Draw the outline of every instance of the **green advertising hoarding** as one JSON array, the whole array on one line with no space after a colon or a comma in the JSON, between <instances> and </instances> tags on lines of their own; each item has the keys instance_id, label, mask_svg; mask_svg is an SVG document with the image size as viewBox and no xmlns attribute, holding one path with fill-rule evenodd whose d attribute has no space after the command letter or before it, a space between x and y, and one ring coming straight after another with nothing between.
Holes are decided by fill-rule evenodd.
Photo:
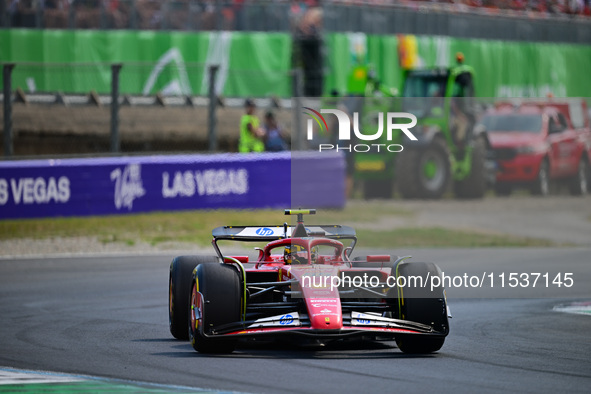
<instances>
[{"instance_id":1,"label":"green advertising hoarding","mask_svg":"<svg viewBox=\"0 0 591 394\"><path fill-rule=\"evenodd\" d=\"M358 53L366 51L365 60L374 68L379 79L387 86L399 88L401 84L402 69L399 63L400 51L399 41L409 42L413 52L412 67L446 67L454 63L457 51L463 53L466 64L473 66L476 73L476 94L481 97L542 97L551 94L556 97L588 97L591 90L591 46L568 44L514 42L491 40L472 40L438 36L392 36L366 35L362 33L340 33L326 35L326 44L328 56L329 72L326 76L325 93L335 89L342 94L346 94L348 74L359 58Z\"/></svg>"},{"instance_id":2,"label":"green advertising hoarding","mask_svg":"<svg viewBox=\"0 0 591 394\"><path fill-rule=\"evenodd\" d=\"M291 95L291 85L289 74L291 67L291 37L286 34L260 33L209 32L199 33L139 31L34 30L33 30L21 29L0 30L0 61L19 63L13 72L13 87L20 87L26 91L59 91L69 93L86 93L92 90L102 93L110 92L110 67L111 63L123 63L120 78L120 91L125 94L154 94L160 92L178 94L206 95L208 88L208 69L210 65L220 64L216 86L217 93L227 96L263 96L276 95L287 97Z\"/></svg>"},{"instance_id":3,"label":"green advertising hoarding","mask_svg":"<svg viewBox=\"0 0 591 394\"><path fill-rule=\"evenodd\" d=\"M102 94L110 92L110 64L123 63L120 79L120 91L124 94L181 94L206 95L208 90L208 67L215 64L220 64L215 90L218 94L231 97L270 96L290 97L292 93L290 70L292 66L292 36L282 33L118 31L5 29L0 31L0 61L19 63L13 72L13 87L31 91L75 93L87 93L92 90ZM591 90L591 46L563 44L512 42L488 40L472 40L432 36L397 36L367 35L363 33L330 33L325 35L325 93L335 90L346 95L349 75L356 62L371 64L380 80L387 86L399 88L401 80L400 41L408 42L414 52L411 63L415 67L447 66L454 62L456 52L463 52L466 63L475 68L477 95L481 97L502 97L553 96L588 97Z\"/></svg>"}]
</instances>

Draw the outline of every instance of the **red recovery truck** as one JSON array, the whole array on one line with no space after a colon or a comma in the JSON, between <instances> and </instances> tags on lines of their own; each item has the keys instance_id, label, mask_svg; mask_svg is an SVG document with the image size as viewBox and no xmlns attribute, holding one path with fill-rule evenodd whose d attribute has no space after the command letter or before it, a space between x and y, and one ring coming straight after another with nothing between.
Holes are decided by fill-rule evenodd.
<instances>
[{"instance_id":1,"label":"red recovery truck","mask_svg":"<svg viewBox=\"0 0 591 394\"><path fill-rule=\"evenodd\" d=\"M496 157L497 167L495 190L498 195L509 195L513 189L522 186L528 187L533 194L544 195L549 194L550 182L559 181L567 184L571 195L583 195L590 191L591 179L591 132L588 109L584 100L560 99L544 101L525 101L519 104L504 102L497 103L494 109L483 116L480 121L485 126Z\"/></svg>"}]
</instances>

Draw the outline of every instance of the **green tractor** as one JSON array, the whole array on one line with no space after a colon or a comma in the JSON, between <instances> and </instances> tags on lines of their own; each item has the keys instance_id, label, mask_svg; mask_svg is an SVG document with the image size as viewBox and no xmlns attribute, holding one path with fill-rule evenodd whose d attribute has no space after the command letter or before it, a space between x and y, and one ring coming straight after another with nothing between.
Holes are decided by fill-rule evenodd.
<instances>
[{"instance_id":1,"label":"green tractor","mask_svg":"<svg viewBox=\"0 0 591 394\"><path fill-rule=\"evenodd\" d=\"M490 146L485 130L476 124L477 109L474 97L474 70L458 61L457 65L447 68L422 69L405 71L400 98L385 100L381 94L376 97L365 95L361 116L364 133L375 131L376 125L375 114L391 111L410 113L417 117L417 125L411 129L417 140L412 141L399 132L392 141L381 141L385 144L400 144L403 148L402 152L392 153L387 151L358 153L354 155L355 178L363 181L365 198L391 198L395 181L398 192L405 198L439 199L447 191L452 181L454 194L460 198L481 198L485 193L490 176L487 163L487 157Z\"/></svg>"}]
</instances>

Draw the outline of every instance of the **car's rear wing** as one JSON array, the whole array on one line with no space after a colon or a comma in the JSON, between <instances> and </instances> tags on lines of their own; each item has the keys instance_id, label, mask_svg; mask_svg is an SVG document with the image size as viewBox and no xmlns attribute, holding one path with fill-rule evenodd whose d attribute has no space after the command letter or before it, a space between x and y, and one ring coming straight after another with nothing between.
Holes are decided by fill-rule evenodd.
<instances>
[{"instance_id":1,"label":"car's rear wing","mask_svg":"<svg viewBox=\"0 0 591 394\"><path fill-rule=\"evenodd\" d=\"M221 259L225 259L217 243L219 240L227 240L247 242L267 242L287 238L291 238L296 226L291 226L286 223L282 226L273 225L269 226L224 226L215 228L212 232L213 238L212 244L218 255ZM357 241L356 232L352 227L339 225L312 225L310 226L305 226L307 236L312 237L322 237L340 240L351 240L351 244L346 249L347 256L350 255Z\"/></svg>"},{"instance_id":2,"label":"car's rear wing","mask_svg":"<svg viewBox=\"0 0 591 394\"><path fill-rule=\"evenodd\" d=\"M249 242L265 242L291 237L295 226L285 225L282 226L273 225L269 226L224 226L213 229L212 233L214 240L231 240ZM340 225L307 225L305 228L308 236L313 237L324 237L334 239L356 239L356 232L352 227Z\"/></svg>"}]
</instances>

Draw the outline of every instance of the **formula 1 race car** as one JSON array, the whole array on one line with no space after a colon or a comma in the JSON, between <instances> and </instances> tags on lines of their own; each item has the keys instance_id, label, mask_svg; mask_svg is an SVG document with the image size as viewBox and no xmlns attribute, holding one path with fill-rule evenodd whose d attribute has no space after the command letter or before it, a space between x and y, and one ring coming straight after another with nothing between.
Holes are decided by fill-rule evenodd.
<instances>
[{"instance_id":1,"label":"formula 1 race car","mask_svg":"<svg viewBox=\"0 0 591 394\"><path fill-rule=\"evenodd\" d=\"M285 210L285 215L297 215L297 224L278 226L227 226L214 228L212 243L217 256L182 256L174 258L170 266L169 289L169 317L170 331L175 338L190 341L194 349L203 353L229 353L234 350L238 339L247 338L290 336L314 340L321 343L354 337L394 340L404 353L430 353L441 349L449 330L445 292L440 283L441 271L434 263L407 262L408 256L370 255L351 258L357 240L355 231L351 227L338 225L304 225L303 214L314 214L315 210ZM254 247L259 256L251 260L249 256L223 255L218 244L225 240L267 243L260 247Z\"/></svg>"}]
</instances>

